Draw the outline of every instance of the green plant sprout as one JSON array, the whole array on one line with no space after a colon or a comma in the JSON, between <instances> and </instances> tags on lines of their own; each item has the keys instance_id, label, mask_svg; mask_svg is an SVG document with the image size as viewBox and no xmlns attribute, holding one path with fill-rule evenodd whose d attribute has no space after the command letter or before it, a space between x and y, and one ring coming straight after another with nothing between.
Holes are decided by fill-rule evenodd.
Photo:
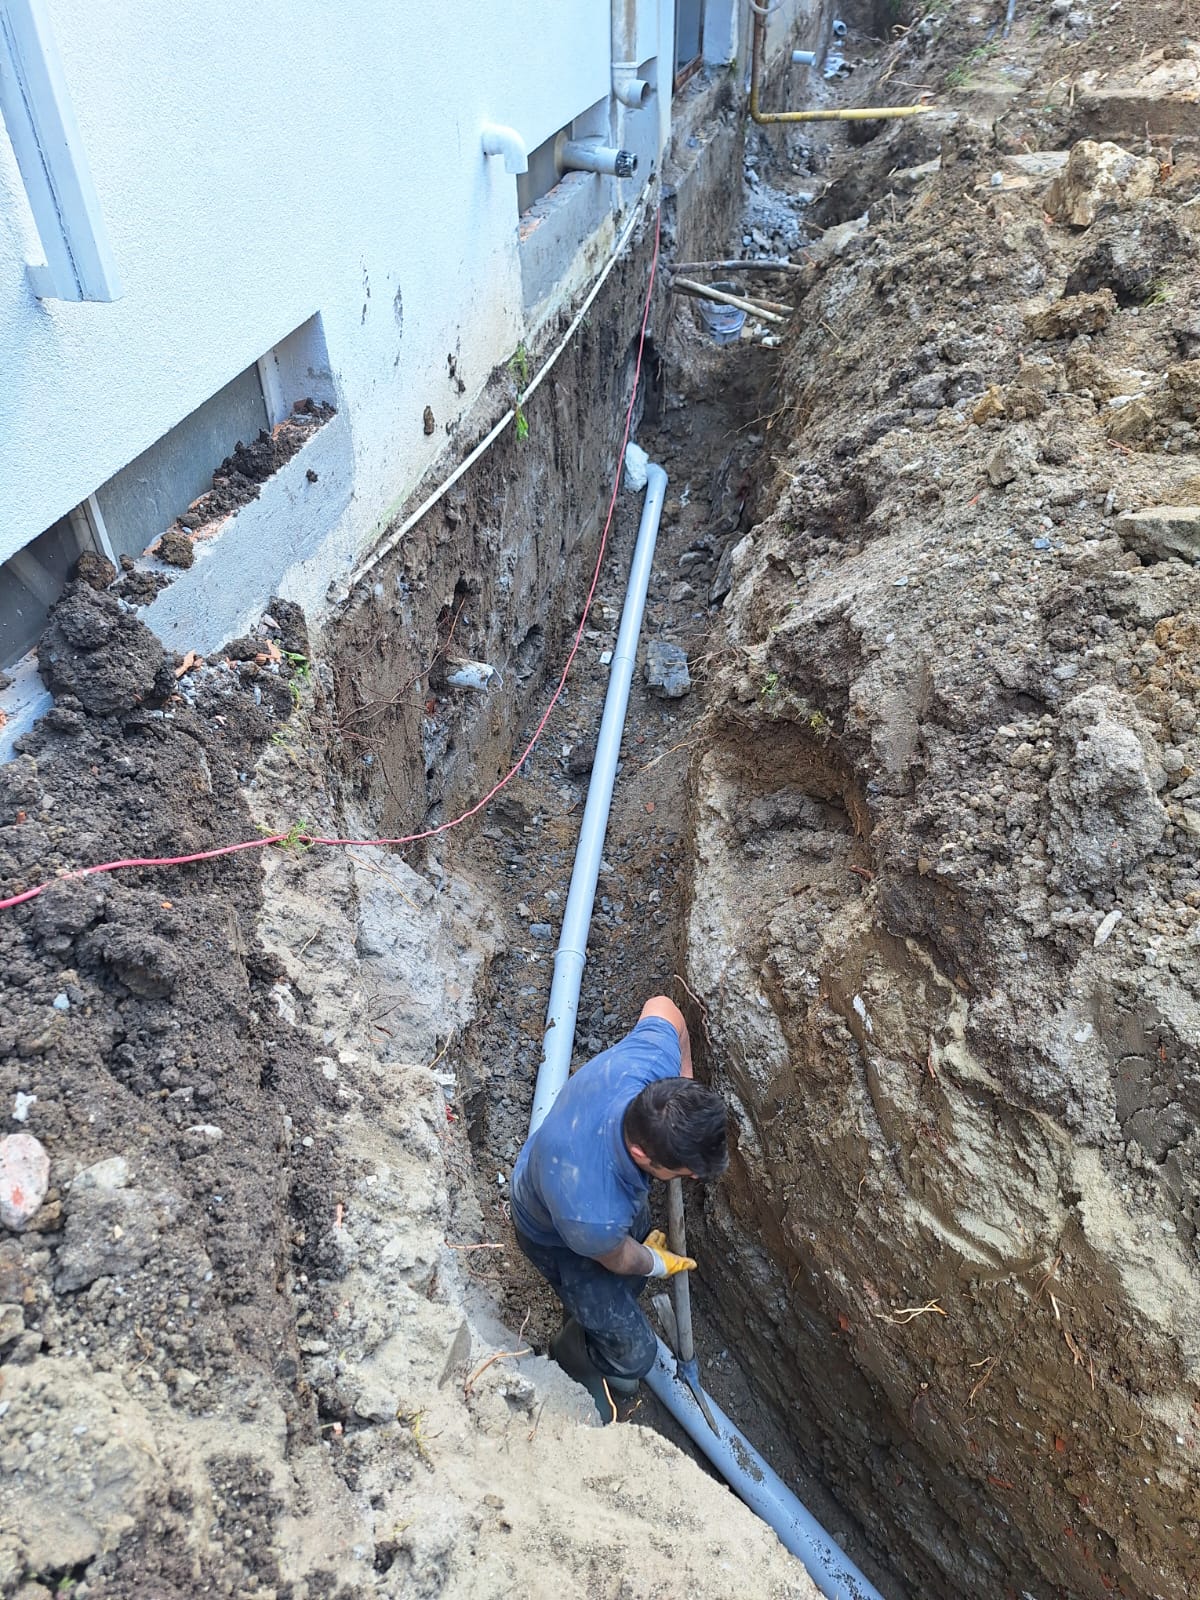
<instances>
[{"instance_id":1,"label":"green plant sprout","mask_svg":"<svg viewBox=\"0 0 1200 1600\"><path fill-rule=\"evenodd\" d=\"M514 404L516 435L519 442L524 443L529 437L529 423L522 404L530 375L530 359L525 343L520 342L508 363L508 369L513 378L517 391Z\"/></svg>"},{"instance_id":2,"label":"green plant sprout","mask_svg":"<svg viewBox=\"0 0 1200 1600\"><path fill-rule=\"evenodd\" d=\"M275 847L281 850L288 850L303 852L313 848L314 825L305 821L299 821L291 825L286 834L275 841ZM261 832L270 836L270 830L262 828Z\"/></svg>"}]
</instances>

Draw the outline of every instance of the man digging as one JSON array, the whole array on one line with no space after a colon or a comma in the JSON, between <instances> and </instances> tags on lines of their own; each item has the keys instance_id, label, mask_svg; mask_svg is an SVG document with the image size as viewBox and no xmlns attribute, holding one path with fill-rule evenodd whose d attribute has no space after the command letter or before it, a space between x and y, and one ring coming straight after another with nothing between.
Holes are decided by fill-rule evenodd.
<instances>
[{"instance_id":1,"label":"man digging","mask_svg":"<svg viewBox=\"0 0 1200 1600\"><path fill-rule=\"evenodd\" d=\"M647 1001L632 1032L569 1077L543 1122L522 1147L510 1181L512 1215L520 1248L556 1292L568 1316L551 1345L552 1356L569 1375L588 1388L606 1422L613 1416L604 1383L614 1395L631 1395L655 1361L658 1343L638 1300L649 1278L667 1278L696 1266L693 1259L672 1254L662 1231L651 1232L647 1201L650 1178L716 1178L727 1168L727 1108L715 1091L693 1081L688 1027L672 1000L659 995Z\"/></svg>"}]
</instances>

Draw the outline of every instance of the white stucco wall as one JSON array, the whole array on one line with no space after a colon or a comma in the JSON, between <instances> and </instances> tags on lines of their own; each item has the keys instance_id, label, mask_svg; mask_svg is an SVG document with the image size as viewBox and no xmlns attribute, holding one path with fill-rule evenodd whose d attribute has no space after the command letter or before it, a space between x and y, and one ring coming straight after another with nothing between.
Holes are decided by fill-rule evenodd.
<instances>
[{"instance_id":1,"label":"white stucco wall","mask_svg":"<svg viewBox=\"0 0 1200 1600\"><path fill-rule=\"evenodd\" d=\"M237 632L275 587L319 613L331 580L342 579L442 453L457 461L476 435L454 436L494 370L590 283L670 136L674 0L458 0L444 10L413 0L264 0L239 8L214 0L167 8L158 0L45 0L124 294L112 304L36 300L24 270L42 255L9 141L0 137L0 562L23 547L299 326L319 315L331 372L309 392L334 395L340 416L315 449L322 459L318 489L294 472L268 486L240 538L221 537L159 603L149 621L184 641L189 617L215 636ZM637 180L583 179L592 191L555 222L563 253L560 277L532 295L518 240L516 178L479 147L484 122L512 125L531 150L610 93L614 11L625 55L658 65L659 94L644 112L610 104L612 135L639 151ZM748 34L747 0L705 0L714 71ZM783 0L770 25L776 40L820 0ZM427 405L437 425L425 435Z\"/></svg>"},{"instance_id":2,"label":"white stucco wall","mask_svg":"<svg viewBox=\"0 0 1200 1600\"><path fill-rule=\"evenodd\" d=\"M413 0L351 0L336 8L308 0L266 0L236 9L215 0L174 8L149 0L97 6L89 0L47 0L65 72L125 292L113 305L35 300L23 266L40 254L8 140L0 141L0 560L20 548L306 319L320 312L338 397L353 439L353 502L340 533L349 545L361 540L446 443L444 425L469 408L490 373L526 335L517 249L516 179L480 151L479 129L486 120L512 124L532 148L610 91L610 0L456 0L450 13ZM648 37L658 33L660 0L644 0ZM467 389L460 397L447 369L450 354ZM426 404L439 424L430 438L422 430Z\"/></svg>"}]
</instances>

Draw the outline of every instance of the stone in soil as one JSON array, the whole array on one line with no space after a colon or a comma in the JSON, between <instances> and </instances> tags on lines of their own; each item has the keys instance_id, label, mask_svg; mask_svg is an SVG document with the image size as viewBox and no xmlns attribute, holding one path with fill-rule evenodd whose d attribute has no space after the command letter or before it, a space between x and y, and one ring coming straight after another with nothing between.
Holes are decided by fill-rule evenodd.
<instances>
[{"instance_id":1,"label":"stone in soil","mask_svg":"<svg viewBox=\"0 0 1200 1600\"><path fill-rule=\"evenodd\" d=\"M686 651L679 646L661 639L652 639L647 646L644 671L647 687L662 699L680 699L690 691L691 684Z\"/></svg>"},{"instance_id":2,"label":"stone in soil","mask_svg":"<svg viewBox=\"0 0 1200 1600\"><path fill-rule=\"evenodd\" d=\"M1116 531L1123 542L1140 555L1155 559L1175 556L1193 564L1200 562L1200 506L1188 506L1157 506L1123 514L1116 520Z\"/></svg>"},{"instance_id":3,"label":"stone in soil","mask_svg":"<svg viewBox=\"0 0 1200 1600\"><path fill-rule=\"evenodd\" d=\"M15 1232L25 1229L40 1207L48 1189L50 1168L48 1154L39 1140L30 1134L18 1133L0 1138L0 1223Z\"/></svg>"}]
</instances>

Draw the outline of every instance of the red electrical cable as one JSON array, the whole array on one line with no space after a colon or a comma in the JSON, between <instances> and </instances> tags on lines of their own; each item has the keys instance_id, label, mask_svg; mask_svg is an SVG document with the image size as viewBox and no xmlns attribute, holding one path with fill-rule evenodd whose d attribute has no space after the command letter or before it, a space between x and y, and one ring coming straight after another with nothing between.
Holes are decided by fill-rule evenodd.
<instances>
[{"instance_id":1,"label":"red electrical cable","mask_svg":"<svg viewBox=\"0 0 1200 1600\"><path fill-rule=\"evenodd\" d=\"M291 831L260 837L182 856L120 859L70 870L23 892L0 901L0 910L6 910L36 898L54 883L127 868L173 867L217 858L246 850L263 848L288 841L296 844L341 847L398 847L431 838L455 828L477 814L513 779L537 744L558 701L579 648L600 575L615 509L638 389L660 245L660 212L656 212L654 246L640 330L632 389L626 416L616 475L600 542L596 564L581 619L554 694L528 743L512 767L483 797L454 819L410 835L392 838L352 839L319 836Z\"/></svg>"}]
</instances>

